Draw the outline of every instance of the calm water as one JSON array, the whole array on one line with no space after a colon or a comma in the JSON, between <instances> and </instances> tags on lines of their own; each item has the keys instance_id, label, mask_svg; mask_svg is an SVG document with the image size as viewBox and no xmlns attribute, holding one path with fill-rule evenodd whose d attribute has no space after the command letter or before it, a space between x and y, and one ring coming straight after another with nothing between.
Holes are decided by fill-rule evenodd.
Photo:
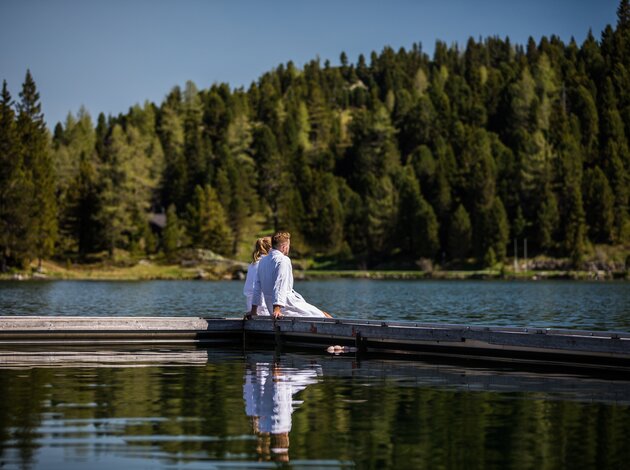
<instances>
[{"instance_id":1,"label":"calm water","mask_svg":"<svg viewBox=\"0 0 630 470\"><path fill-rule=\"evenodd\" d=\"M624 468L630 460L630 378L604 379L560 371L531 372L514 365L480 367L450 359L441 362L358 360L352 357L249 352L188 347L126 350L22 350L0 345L0 469L109 469L271 467L286 465L295 468L480 468L599 468ZM630 284L570 282L451 282L335 280L296 283L296 287L307 299L340 317L500 325L539 326L630 331ZM243 312L242 282L152 282L74 282L0 283L0 315L157 315L238 316Z\"/></svg>"},{"instance_id":2,"label":"calm water","mask_svg":"<svg viewBox=\"0 0 630 470\"><path fill-rule=\"evenodd\" d=\"M541 282L471 281L393 281L358 280L321 280L296 283L296 288L308 301L341 318L383 319L513 326L528 326L630 331L630 283L549 281ZM230 316L242 314L245 308L241 282L158 281L140 282L65 282L0 282L0 315L75 315Z\"/></svg>"},{"instance_id":3,"label":"calm water","mask_svg":"<svg viewBox=\"0 0 630 470\"><path fill-rule=\"evenodd\" d=\"M99 367L69 362L57 367L43 366L52 353L19 355L0 350L0 468L66 469L215 468L267 467L288 464L296 468L477 468L481 469L524 468L622 468L630 460L630 381L606 381L577 375L530 373L509 368L495 369L464 367L456 364L374 360L358 362L353 358L294 354L275 356L269 353L194 349L133 351L134 362L126 362L130 356L120 353L119 363Z\"/></svg>"}]
</instances>

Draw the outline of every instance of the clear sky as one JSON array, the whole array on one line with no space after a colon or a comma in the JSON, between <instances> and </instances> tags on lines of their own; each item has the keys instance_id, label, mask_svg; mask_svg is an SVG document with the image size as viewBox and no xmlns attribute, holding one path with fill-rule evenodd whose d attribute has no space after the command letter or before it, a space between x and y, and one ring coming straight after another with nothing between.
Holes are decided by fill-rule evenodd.
<instances>
[{"instance_id":1,"label":"clear sky","mask_svg":"<svg viewBox=\"0 0 630 470\"><path fill-rule=\"evenodd\" d=\"M424 51L432 54L436 39L464 46L469 37L509 36L513 43L524 44L530 35L536 39L556 34L567 43L572 36L581 44L590 28L597 39L607 24L616 25L617 0L279 0L0 0L0 79L6 80L15 100L29 67L39 89L46 120L50 128L84 105L95 120L99 112L115 115L146 99L159 104L172 87L192 80L202 89L216 82L226 82L233 87L248 86L263 73L291 60L299 67L316 56L337 65L342 50L353 64L362 52L368 59L371 51L380 52L385 46L410 48L414 42L422 43Z\"/></svg>"}]
</instances>

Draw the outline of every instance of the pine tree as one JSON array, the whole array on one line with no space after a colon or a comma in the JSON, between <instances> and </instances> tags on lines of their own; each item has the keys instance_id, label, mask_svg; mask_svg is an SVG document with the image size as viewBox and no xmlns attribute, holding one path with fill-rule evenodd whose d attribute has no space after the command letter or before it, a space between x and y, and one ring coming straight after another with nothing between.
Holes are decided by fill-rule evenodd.
<instances>
[{"instance_id":1,"label":"pine tree","mask_svg":"<svg viewBox=\"0 0 630 470\"><path fill-rule=\"evenodd\" d=\"M220 203L215 191L211 186L207 185L204 189L198 185L195 189L194 195L187 209L188 231L193 247L209 249L221 255L227 255L231 252L232 246L232 238L223 208Z\"/></svg>"},{"instance_id":2,"label":"pine tree","mask_svg":"<svg viewBox=\"0 0 630 470\"><path fill-rule=\"evenodd\" d=\"M127 248L129 243L128 232L132 226L132 201L130 190L133 191L128 172L131 153L127 143L124 131L120 125L116 124L112 129L106 152L107 159L100 168L98 177L99 181L98 212L96 219L102 228L101 236L104 248L108 251L110 258L114 258L114 249L119 248Z\"/></svg>"},{"instance_id":3,"label":"pine tree","mask_svg":"<svg viewBox=\"0 0 630 470\"><path fill-rule=\"evenodd\" d=\"M163 177L164 181L162 187L162 200L166 205L175 204L178 210L183 210L190 197L188 190L189 184L189 171L184 154L184 127L178 112L179 102L177 98L178 92L172 92L172 97L162 108L159 130L165 159L165 167Z\"/></svg>"},{"instance_id":4,"label":"pine tree","mask_svg":"<svg viewBox=\"0 0 630 470\"><path fill-rule=\"evenodd\" d=\"M185 229L178 218L175 205L171 204L167 209L166 218L166 224L162 236L162 248L167 259L172 259L175 253L187 243Z\"/></svg>"},{"instance_id":5,"label":"pine tree","mask_svg":"<svg viewBox=\"0 0 630 470\"><path fill-rule=\"evenodd\" d=\"M186 193L191 195L197 185L202 187L210 182L213 176L209 164L209 160L211 152L210 143L203 132L202 122L203 110L200 96L197 88L193 82L187 82L183 97L183 128L184 132L183 147L183 156L185 160L186 170L178 170L185 173L187 177Z\"/></svg>"},{"instance_id":6,"label":"pine tree","mask_svg":"<svg viewBox=\"0 0 630 470\"><path fill-rule=\"evenodd\" d=\"M421 257L434 258L440 247L439 238L439 227L435 213L430 205L423 197L412 166L407 165L403 168L399 183L399 208L398 212L399 242L406 251L416 260Z\"/></svg>"},{"instance_id":7,"label":"pine tree","mask_svg":"<svg viewBox=\"0 0 630 470\"><path fill-rule=\"evenodd\" d=\"M457 260L464 260L469 256L472 245L472 230L470 218L468 213L463 205L459 204L453 215L451 220L448 235L448 253L451 258Z\"/></svg>"},{"instance_id":8,"label":"pine tree","mask_svg":"<svg viewBox=\"0 0 630 470\"><path fill-rule=\"evenodd\" d=\"M258 176L259 191L263 198L268 203L271 210L274 230L278 230L280 226L279 221L279 207L281 195L288 177L286 165L278 149L275 137L267 125L263 125L254 133L253 151L255 156Z\"/></svg>"},{"instance_id":9,"label":"pine tree","mask_svg":"<svg viewBox=\"0 0 630 470\"><path fill-rule=\"evenodd\" d=\"M33 192L24 196L30 198L28 239L32 241L30 251L38 260L40 269L43 258L52 255L57 237L57 207L55 195L55 175L49 147L49 138L45 124L38 93L31 72L27 71L20 95L17 124L18 132L20 136L25 173L31 177Z\"/></svg>"},{"instance_id":10,"label":"pine tree","mask_svg":"<svg viewBox=\"0 0 630 470\"><path fill-rule=\"evenodd\" d=\"M603 171L597 166L593 169L588 171L584 174L583 187L584 187L583 194L586 217L590 239L596 242L603 243L608 243L613 240L614 228L614 214L613 210L614 202L614 197L607 179Z\"/></svg>"},{"instance_id":11,"label":"pine tree","mask_svg":"<svg viewBox=\"0 0 630 470\"><path fill-rule=\"evenodd\" d=\"M0 103L0 270L5 271L9 265L24 266L30 257L30 248L28 244L28 234L30 219L30 196L32 192L32 182L23 165L20 138L16 124L15 116L12 99L7 87L6 81L3 81L2 95Z\"/></svg>"},{"instance_id":12,"label":"pine tree","mask_svg":"<svg viewBox=\"0 0 630 470\"><path fill-rule=\"evenodd\" d=\"M86 183L92 187L96 187L95 174L95 169L86 170L86 165L95 167L95 157L96 135L92 121L88 112L82 106L76 117L69 113L64 126L60 124L56 127L53 142L53 156L55 164L56 184L56 195L58 203L59 222L59 233L57 249L58 254L78 252L82 257L87 253L88 245L95 244L97 240L94 236L87 236L76 227L77 220L88 221L83 217L77 218L76 210L78 205L83 198ZM80 178L80 171L84 172ZM91 210L96 210L94 205Z\"/></svg>"},{"instance_id":13,"label":"pine tree","mask_svg":"<svg viewBox=\"0 0 630 470\"><path fill-rule=\"evenodd\" d=\"M78 173L68 187L65 208L63 228L71 239L77 244L77 250L80 258L84 258L89 253L96 250L100 246L99 233L101 228L96 217L99 212L99 192L96 166L91 156L83 153L80 158Z\"/></svg>"},{"instance_id":14,"label":"pine tree","mask_svg":"<svg viewBox=\"0 0 630 470\"><path fill-rule=\"evenodd\" d=\"M550 185L546 185L542 202L538 213L537 226L537 241L539 246L544 252L549 253L555 249L557 244L558 228L560 220L557 198L553 191L551 190ZM516 234L517 238L520 236Z\"/></svg>"},{"instance_id":15,"label":"pine tree","mask_svg":"<svg viewBox=\"0 0 630 470\"><path fill-rule=\"evenodd\" d=\"M505 259L509 237L509 225L506 212L503 203L499 197L495 197L493 202L488 211L484 216L484 224L487 236L484 244L493 250L497 260L502 261Z\"/></svg>"}]
</instances>

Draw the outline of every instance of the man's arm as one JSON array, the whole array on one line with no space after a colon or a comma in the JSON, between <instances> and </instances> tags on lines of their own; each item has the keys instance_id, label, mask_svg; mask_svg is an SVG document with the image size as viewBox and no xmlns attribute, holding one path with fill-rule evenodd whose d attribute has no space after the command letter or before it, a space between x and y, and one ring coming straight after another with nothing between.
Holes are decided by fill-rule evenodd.
<instances>
[{"instance_id":1,"label":"man's arm","mask_svg":"<svg viewBox=\"0 0 630 470\"><path fill-rule=\"evenodd\" d=\"M278 318L282 316L281 308L286 305L287 296L289 292L289 281L291 274L291 263L289 259L285 257L278 265L273 291L273 310L272 314L274 318Z\"/></svg>"}]
</instances>

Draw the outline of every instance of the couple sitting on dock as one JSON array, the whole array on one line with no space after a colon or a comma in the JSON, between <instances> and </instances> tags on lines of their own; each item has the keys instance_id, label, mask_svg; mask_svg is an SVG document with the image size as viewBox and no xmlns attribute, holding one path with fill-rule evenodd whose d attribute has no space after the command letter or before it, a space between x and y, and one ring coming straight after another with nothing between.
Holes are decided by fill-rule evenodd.
<instances>
[{"instance_id":1,"label":"couple sitting on dock","mask_svg":"<svg viewBox=\"0 0 630 470\"><path fill-rule=\"evenodd\" d=\"M326 317L333 318L329 314L306 302L302 296L293 289L293 277L291 261L288 256L290 248L290 234L286 232L277 232L274 236L258 239L253 254L253 261L249 267L243 292L247 299L248 312L246 318L258 315L271 315L275 319L285 316L300 317ZM272 306L271 313L268 306Z\"/></svg>"}]
</instances>

